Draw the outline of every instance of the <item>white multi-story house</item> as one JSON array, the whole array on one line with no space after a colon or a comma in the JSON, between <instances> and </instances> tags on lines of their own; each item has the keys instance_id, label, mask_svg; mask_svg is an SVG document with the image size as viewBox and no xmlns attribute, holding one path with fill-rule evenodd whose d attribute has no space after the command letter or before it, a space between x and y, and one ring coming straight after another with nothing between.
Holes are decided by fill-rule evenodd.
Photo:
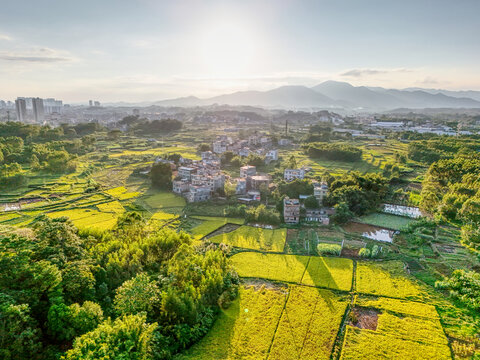
<instances>
[{"instance_id":1,"label":"white multi-story house","mask_svg":"<svg viewBox=\"0 0 480 360\"><path fill-rule=\"evenodd\" d=\"M244 147L239 150L238 151L238 155L243 157L247 157L250 153L250 149L248 147Z\"/></svg>"},{"instance_id":2,"label":"white multi-story house","mask_svg":"<svg viewBox=\"0 0 480 360\"><path fill-rule=\"evenodd\" d=\"M291 144L291 140L289 139L282 139L278 140L278 145L281 146L287 146Z\"/></svg>"},{"instance_id":3,"label":"white multi-story house","mask_svg":"<svg viewBox=\"0 0 480 360\"><path fill-rule=\"evenodd\" d=\"M227 151L228 147L228 143L226 141L220 140L218 141L213 142L213 151L214 153L221 154Z\"/></svg>"},{"instance_id":4,"label":"white multi-story house","mask_svg":"<svg viewBox=\"0 0 480 360\"><path fill-rule=\"evenodd\" d=\"M284 209L283 213L284 217L284 222L288 224L298 224L300 219L300 203L298 199L291 199L287 197L285 197L283 203L284 201Z\"/></svg>"},{"instance_id":5,"label":"white multi-story house","mask_svg":"<svg viewBox=\"0 0 480 360\"><path fill-rule=\"evenodd\" d=\"M278 150L268 150L265 156L265 163L270 163L272 161L277 161L278 159Z\"/></svg>"},{"instance_id":6,"label":"white multi-story house","mask_svg":"<svg viewBox=\"0 0 480 360\"><path fill-rule=\"evenodd\" d=\"M188 202L194 202L205 201L209 199L210 199L211 194L210 187L207 185L201 185L197 186L193 185L190 185L186 198Z\"/></svg>"},{"instance_id":7,"label":"white multi-story house","mask_svg":"<svg viewBox=\"0 0 480 360\"><path fill-rule=\"evenodd\" d=\"M196 168L182 166L178 168L178 177L183 178L181 179L191 180L193 174L195 174L197 170Z\"/></svg>"},{"instance_id":8,"label":"white multi-story house","mask_svg":"<svg viewBox=\"0 0 480 360\"><path fill-rule=\"evenodd\" d=\"M299 169L285 169L284 174L284 179L288 182L290 182L296 179L304 179L305 175L305 169L303 168Z\"/></svg>"},{"instance_id":9,"label":"white multi-story house","mask_svg":"<svg viewBox=\"0 0 480 360\"><path fill-rule=\"evenodd\" d=\"M328 185L326 182L322 182L319 184L315 184L314 187L314 195L317 199L320 205L323 203L323 199L328 195Z\"/></svg>"}]
</instances>

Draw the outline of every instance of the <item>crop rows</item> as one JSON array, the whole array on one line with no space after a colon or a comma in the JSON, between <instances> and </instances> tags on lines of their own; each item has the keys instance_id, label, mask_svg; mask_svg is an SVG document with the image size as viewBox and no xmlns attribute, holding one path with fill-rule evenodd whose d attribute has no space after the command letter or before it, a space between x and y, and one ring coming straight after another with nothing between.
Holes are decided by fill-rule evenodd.
<instances>
[{"instance_id":1,"label":"crop rows","mask_svg":"<svg viewBox=\"0 0 480 360\"><path fill-rule=\"evenodd\" d=\"M241 226L241 227L229 233L217 235L209 239L211 242L218 243L223 243L234 247L266 251L278 252L282 252L285 246L286 234L286 229L266 229L247 226Z\"/></svg>"}]
</instances>

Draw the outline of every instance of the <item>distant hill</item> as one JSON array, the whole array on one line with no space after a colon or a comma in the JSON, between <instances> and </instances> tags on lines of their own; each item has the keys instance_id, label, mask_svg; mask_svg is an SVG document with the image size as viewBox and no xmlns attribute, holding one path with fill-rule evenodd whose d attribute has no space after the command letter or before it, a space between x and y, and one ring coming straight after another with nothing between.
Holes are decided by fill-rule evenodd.
<instances>
[{"instance_id":1,"label":"distant hill","mask_svg":"<svg viewBox=\"0 0 480 360\"><path fill-rule=\"evenodd\" d=\"M212 105L212 104L237 106L241 105L285 109L335 109L377 111L382 111L403 108L417 109L424 108L480 108L480 91L461 91L457 92L451 91L414 88L400 90L377 87L353 86L347 82L327 81L311 88L304 86L284 86L266 91L243 91L202 99L192 96L175 99L165 100L156 102L155 105L162 106L180 106L187 107Z\"/></svg>"}]
</instances>

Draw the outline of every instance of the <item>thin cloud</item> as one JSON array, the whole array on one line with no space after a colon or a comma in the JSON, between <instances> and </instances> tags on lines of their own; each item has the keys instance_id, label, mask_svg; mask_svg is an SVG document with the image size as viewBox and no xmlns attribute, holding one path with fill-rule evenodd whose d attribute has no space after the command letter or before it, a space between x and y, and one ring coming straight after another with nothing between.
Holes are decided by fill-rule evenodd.
<instances>
[{"instance_id":1,"label":"thin cloud","mask_svg":"<svg viewBox=\"0 0 480 360\"><path fill-rule=\"evenodd\" d=\"M9 36L5 34L1 34L0 32L0 42L1 40L6 41L12 41L13 39Z\"/></svg>"},{"instance_id":2,"label":"thin cloud","mask_svg":"<svg viewBox=\"0 0 480 360\"><path fill-rule=\"evenodd\" d=\"M67 62L72 60L72 58L68 56L63 52L48 48L38 48L19 53L17 52L6 52L0 53L0 60L15 62L45 63Z\"/></svg>"},{"instance_id":3,"label":"thin cloud","mask_svg":"<svg viewBox=\"0 0 480 360\"><path fill-rule=\"evenodd\" d=\"M411 70L407 69L392 69L388 70L382 69L354 69L346 71L340 74L340 76L347 77L352 77L356 78L369 76L382 74L397 73L407 72L411 72Z\"/></svg>"}]
</instances>

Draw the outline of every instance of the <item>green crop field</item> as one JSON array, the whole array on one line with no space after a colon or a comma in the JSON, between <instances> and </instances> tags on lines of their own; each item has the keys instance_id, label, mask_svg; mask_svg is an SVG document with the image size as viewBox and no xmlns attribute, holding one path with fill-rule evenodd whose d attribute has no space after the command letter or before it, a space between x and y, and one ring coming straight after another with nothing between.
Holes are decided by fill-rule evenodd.
<instances>
[{"instance_id":1,"label":"green crop field","mask_svg":"<svg viewBox=\"0 0 480 360\"><path fill-rule=\"evenodd\" d=\"M353 264L352 260L340 258L312 257L296 255L270 254L265 254L249 252L245 252L237 254L232 257L232 262L241 277L250 277L289 282L314 286L323 287L347 291L351 289L352 280Z\"/></svg>"},{"instance_id":2,"label":"green crop field","mask_svg":"<svg viewBox=\"0 0 480 360\"><path fill-rule=\"evenodd\" d=\"M329 359L335 339L339 327L349 299L340 297L327 290L301 286L289 286L289 296L275 335L269 355L269 359Z\"/></svg>"},{"instance_id":3,"label":"green crop field","mask_svg":"<svg viewBox=\"0 0 480 360\"><path fill-rule=\"evenodd\" d=\"M403 269L403 263L396 261L391 261L387 262L358 262L356 270L356 290L360 293L389 296L389 297L413 299L421 299L425 295L419 285L411 278L407 274Z\"/></svg>"},{"instance_id":4,"label":"green crop field","mask_svg":"<svg viewBox=\"0 0 480 360\"><path fill-rule=\"evenodd\" d=\"M286 301L286 292L281 290L256 290L252 287L246 289L241 288L239 296L227 309L221 312L213 327L203 339L183 354L178 355L175 359L180 360L195 359L200 360L241 359L266 359L273 338Z\"/></svg>"},{"instance_id":5,"label":"green crop field","mask_svg":"<svg viewBox=\"0 0 480 360\"><path fill-rule=\"evenodd\" d=\"M149 209L155 209L178 208L183 208L186 204L185 199L170 192L153 192L141 197L139 200L140 203L146 204Z\"/></svg>"},{"instance_id":6,"label":"green crop field","mask_svg":"<svg viewBox=\"0 0 480 360\"><path fill-rule=\"evenodd\" d=\"M228 223L240 225L244 224L245 220L237 218L216 217L200 216L194 216L191 218L198 220L202 220L201 224L194 227L190 230L191 234L196 238L201 238L209 234Z\"/></svg>"},{"instance_id":7,"label":"green crop field","mask_svg":"<svg viewBox=\"0 0 480 360\"><path fill-rule=\"evenodd\" d=\"M352 285L353 265L353 261L349 259L329 257L311 257L301 282L306 285L312 285L320 287L324 287L348 291L351 289Z\"/></svg>"},{"instance_id":8,"label":"green crop field","mask_svg":"<svg viewBox=\"0 0 480 360\"><path fill-rule=\"evenodd\" d=\"M408 340L401 339L393 335L380 334L374 331L347 326L346 335L340 360L379 359L393 359L429 360L433 359L438 360L451 359L451 354L448 346L434 343L430 344Z\"/></svg>"},{"instance_id":9,"label":"green crop field","mask_svg":"<svg viewBox=\"0 0 480 360\"><path fill-rule=\"evenodd\" d=\"M402 216L380 213L374 213L359 218L358 221L367 224L386 228L394 230L401 230L407 227L407 226L412 223L416 220Z\"/></svg>"},{"instance_id":10,"label":"green crop field","mask_svg":"<svg viewBox=\"0 0 480 360\"><path fill-rule=\"evenodd\" d=\"M262 278L271 280L282 281L297 283L301 283L301 282L309 257L297 255L269 254L265 254L254 252L242 252L232 256L232 264L237 271L240 277L245 277Z\"/></svg>"},{"instance_id":11,"label":"green crop field","mask_svg":"<svg viewBox=\"0 0 480 360\"><path fill-rule=\"evenodd\" d=\"M282 252L285 246L286 234L286 229L265 229L247 226L241 226L241 227L229 233L221 234L210 238L209 241L216 243L221 243L240 248L259 250L267 251Z\"/></svg>"},{"instance_id":12,"label":"green crop field","mask_svg":"<svg viewBox=\"0 0 480 360\"><path fill-rule=\"evenodd\" d=\"M125 200L133 198L138 196L141 194L138 192L130 192L123 186L119 187L118 187L107 190L104 192L120 200Z\"/></svg>"}]
</instances>

